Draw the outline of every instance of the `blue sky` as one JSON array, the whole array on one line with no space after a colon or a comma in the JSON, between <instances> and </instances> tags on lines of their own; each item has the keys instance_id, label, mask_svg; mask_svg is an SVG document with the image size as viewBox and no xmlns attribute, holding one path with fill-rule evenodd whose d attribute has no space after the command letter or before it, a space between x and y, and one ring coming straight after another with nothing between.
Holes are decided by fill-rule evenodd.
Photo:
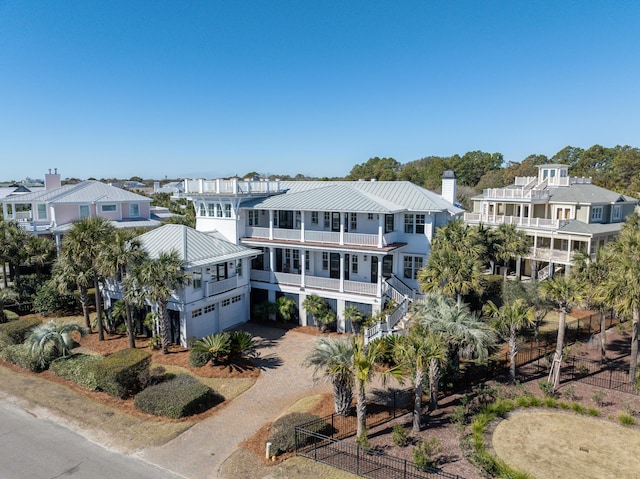
<instances>
[{"instance_id":1,"label":"blue sky","mask_svg":"<svg viewBox=\"0 0 640 479\"><path fill-rule=\"evenodd\" d=\"M319 176L345 176L353 166L375 156L392 157L403 163L431 155L446 156L473 150L503 153L506 161L520 161L532 152L551 156L565 146L624 145L640 146L640 1L491 1L263 0L194 1L0 0L0 180L38 177L56 167L63 177L176 178L203 176L209 178L251 172Z\"/></svg>"}]
</instances>

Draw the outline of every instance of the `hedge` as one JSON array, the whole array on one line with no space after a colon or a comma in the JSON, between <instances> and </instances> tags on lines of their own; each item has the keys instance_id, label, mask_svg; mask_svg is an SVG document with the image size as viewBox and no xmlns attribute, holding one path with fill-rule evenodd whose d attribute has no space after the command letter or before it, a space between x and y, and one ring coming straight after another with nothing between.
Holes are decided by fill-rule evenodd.
<instances>
[{"instance_id":1,"label":"hedge","mask_svg":"<svg viewBox=\"0 0 640 479\"><path fill-rule=\"evenodd\" d=\"M21 343L22 344L9 344L0 351L0 358L8 362L25 369L35 372L41 372L43 369L40 363L38 355L32 353L29 346Z\"/></svg>"},{"instance_id":2,"label":"hedge","mask_svg":"<svg viewBox=\"0 0 640 479\"><path fill-rule=\"evenodd\" d=\"M116 397L125 398L133 395L141 390L141 384L140 377L148 375L151 359L151 353L138 349L130 348L119 351L108 356L99 361L96 365L96 377L98 389Z\"/></svg>"},{"instance_id":3,"label":"hedge","mask_svg":"<svg viewBox=\"0 0 640 479\"><path fill-rule=\"evenodd\" d=\"M215 405L224 401L224 398L188 374L179 374L174 377L159 384L151 386L134 396L134 405L138 410L150 414L172 418L180 418L205 411Z\"/></svg>"},{"instance_id":4,"label":"hedge","mask_svg":"<svg viewBox=\"0 0 640 479\"><path fill-rule=\"evenodd\" d=\"M49 365L49 370L58 376L68 379L90 390L98 390L98 382L96 378L96 366L104 357L99 355L74 354L69 356L57 358Z\"/></svg>"},{"instance_id":5,"label":"hedge","mask_svg":"<svg viewBox=\"0 0 640 479\"><path fill-rule=\"evenodd\" d=\"M6 334L14 344L19 344L24 342L34 326L42 324L40 320L36 318L27 318L0 324L0 333Z\"/></svg>"},{"instance_id":6,"label":"hedge","mask_svg":"<svg viewBox=\"0 0 640 479\"><path fill-rule=\"evenodd\" d=\"M18 320L19 318L19 314L13 311L7 309L2 311L3 315L0 319L0 323L4 323Z\"/></svg>"},{"instance_id":7,"label":"hedge","mask_svg":"<svg viewBox=\"0 0 640 479\"><path fill-rule=\"evenodd\" d=\"M320 417L316 415L305 413L291 413L281 417L274 422L270 431L268 441L272 443L272 452L277 455L295 450L295 427L303 424L307 424L305 429L312 432L322 434L330 433L331 426L324 421L319 421Z\"/></svg>"}]
</instances>

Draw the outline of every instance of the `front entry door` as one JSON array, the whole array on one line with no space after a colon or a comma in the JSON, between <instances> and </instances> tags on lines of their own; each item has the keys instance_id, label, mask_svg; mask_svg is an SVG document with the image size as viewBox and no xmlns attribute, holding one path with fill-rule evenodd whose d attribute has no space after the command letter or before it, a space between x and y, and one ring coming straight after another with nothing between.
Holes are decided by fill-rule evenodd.
<instances>
[{"instance_id":1,"label":"front entry door","mask_svg":"<svg viewBox=\"0 0 640 479\"><path fill-rule=\"evenodd\" d=\"M340 279L340 257L339 253L330 253L330 278L336 279Z\"/></svg>"}]
</instances>

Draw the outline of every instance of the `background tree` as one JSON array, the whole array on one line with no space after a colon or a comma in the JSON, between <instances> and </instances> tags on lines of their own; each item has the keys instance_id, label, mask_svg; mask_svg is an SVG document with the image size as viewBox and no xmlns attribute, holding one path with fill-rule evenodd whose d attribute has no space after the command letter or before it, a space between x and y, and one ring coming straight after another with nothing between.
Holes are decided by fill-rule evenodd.
<instances>
[{"instance_id":1,"label":"background tree","mask_svg":"<svg viewBox=\"0 0 640 479\"><path fill-rule=\"evenodd\" d=\"M152 259L143 263L135 274L140 285L143 285L145 297L155 308L157 314L161 337L163 354L168 354L170 342L169 333L170 328L167 308L171 295L185 286L189 283L189 276L184 270L184 263L175 250L170 252L162 252L157 259Z\"/></svg>"}]
</instances>

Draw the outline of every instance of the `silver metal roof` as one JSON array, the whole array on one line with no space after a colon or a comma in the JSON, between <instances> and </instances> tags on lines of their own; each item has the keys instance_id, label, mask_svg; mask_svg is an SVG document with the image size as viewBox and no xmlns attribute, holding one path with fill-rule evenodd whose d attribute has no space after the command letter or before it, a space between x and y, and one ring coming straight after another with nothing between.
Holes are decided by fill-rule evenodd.
<instances>
[{"instance_id":1,"label":"silver metal roof","mask_svg":"<svg viewBox=\"0 0 640 479\"><path fill-rule=\"evenodd\" d=\"M242 207L279 210L284 209L294 209L310 211L323 211L377 213L392 213L404 211L417 211L436 212L447 211L453 214L461 214L463 210L450 203L437 194L407 181L382 181L378 182L352 181L286 181L281 183L281 187L288 191L284 194L276 195L243 203Z\"/></svg>"},{"instance_id":2,"label":"silver metal roof","mask_svg":"<svg viewBox=\"0 0 640 479\"><path fill-rule=\"evenodd\" d=\"M2 199L2 203L20 203L43 202L54 204L69 204L99 203L120 202L151 202L152 199L132 192L127 190L108 185L95 180L87 180L80 183L71 185L65 185L52 190L42 190L13 197L9 197Z\"/></svg>"},{"instance_id":3,"label":"silver metal roof","mask_svg":"<svg viewBox=\"0 0 640 479\"><path fill-rule=\"evenodd\" d=\"M607 189L591 184L574 184L567 187L549 187L550 197L549 202L588 204L597 203L614 203L619 201L628 202L637 202L637 200Z\"/></svg>"},{"instance_id":4,"label":"silver metal roof","mask_svg":"<svg viewBox=\"0 0 640 479\"><path fill-rule=\"evenodd\" d=\"M152 258L156 258L163 252L177 251L180 257L185 263L186 269L258 255L260 251L231 243L223 238L218 232L201 232L184 225L172 224L167 224L143 234L139 237L142 243L143 247Z\"/></svg>"}]
</instances>

